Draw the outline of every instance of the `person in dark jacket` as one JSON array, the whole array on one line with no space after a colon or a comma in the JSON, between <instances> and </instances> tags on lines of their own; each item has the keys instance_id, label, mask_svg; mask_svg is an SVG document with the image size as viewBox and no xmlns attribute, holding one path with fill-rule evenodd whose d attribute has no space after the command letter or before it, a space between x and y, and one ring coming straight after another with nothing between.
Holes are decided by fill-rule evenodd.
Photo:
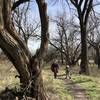
<instances>
[{"instance_id":1,"label":"person in dark jacket","mask_svg":"<svg viewBox=\"0 0 100 100\"><path fill-rule=\"evenodd\" d=\"M55 62L54 63L53 62L51 66L51 70L54 74L54 78L58 77L57 76L57 74L59 69L59 65Z\"/></svg>"}]
</instances>

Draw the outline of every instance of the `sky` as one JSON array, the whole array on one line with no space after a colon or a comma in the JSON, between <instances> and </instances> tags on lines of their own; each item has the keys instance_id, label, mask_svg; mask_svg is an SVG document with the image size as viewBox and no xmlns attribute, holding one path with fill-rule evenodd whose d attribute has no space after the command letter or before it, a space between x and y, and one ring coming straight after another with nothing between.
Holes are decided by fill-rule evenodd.
<instances>
[{"instance_id":1,"label":"sky","mask_svg":"<svg viewBox=\"0 0 100 100\"><path fill-rule=\"evenodd\" d=\"M47 13L50 19L55 17L57 14L57 13L61 12L60 13L64 11L67 13L67 17L70 17L71 12L70 11L68 6L66 2L58 2L56 3L52 2L54 3L51 2L52 0L48 2L47 3ZM30 18L30 22L33 16L34 17L38 20L40 20L39 15L38 7L35 1L31 3L30 6L29 16L32 16ZM39 48L40 44L40 42L38 41L29 41L29 45L28 45L30 50L33 52L38 48ZM54 24L55 23L49 23L49 33L53 33L49 35L51 36L55 36L55 33L56 29L55 31L56 28ZM100 14L100 5L99 5L95 7L97 13L98 11ZM78 21L77 17L76 19L76 23ZM49 0L45 0L47 1Z\"/></svg>"},{"instance_id":2,"label":"sky","mask_svg":"<svg viewBox=\"0 0 100 100\"><path fill-rule=\"evenodd\" d=\"M63 3L59 2L55 4L51 2L47 2L47 15L48 15L50 19L55 17L57 13L58 12L62 12L63 10L66 6L67 5L63 5L61 4ZM38 7L36 3L37 2L34 2L30 4L30 7L29 16L33 17L32 16L36 18L38 20L40 20L39 15ZM29 41L28 46L31 52L34 53L37 48L39 48L40 44L40 42L38 41ZM55 34L55 28L56 28L54 24L55 23L49 23L49 33L53 33L49 35L52 36L56 35ZM68 11L67 13L69 13Z\"/></svg>"}]
</instances>

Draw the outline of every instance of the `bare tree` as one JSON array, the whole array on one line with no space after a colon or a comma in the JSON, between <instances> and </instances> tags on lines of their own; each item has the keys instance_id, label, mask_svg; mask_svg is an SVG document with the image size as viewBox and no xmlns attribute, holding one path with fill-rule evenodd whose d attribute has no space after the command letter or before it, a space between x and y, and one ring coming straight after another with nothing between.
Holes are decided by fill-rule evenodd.
<instances>
[{"instance_id":1,"label":"bare tree","mask_svg":"<svg viewBox=\"0 0 100 100\"><path fill-rule=\"evenodd\" d=\"M59 50L52 46L51 45L48 49L47 56L45 57L45 61L48 63L53 61L59 57L60 59Z\"/></svg>"},{"instance_id":2,"label":"bare tree","mask_svg":"<svg viewBox=\"0 0 100 100\"><path fill-rule=\"evenodd\" d=\"M45 56L48 46L48 40L49 36L48 31L48 23L47 10L47 6L44 0L36 0L39 10L40 17L41 23L41 41L40 48L34 56L31 55L27 47L23 41L20 37L15 30L11 17L12 10L13 10L18 6L23 3L30 0L19 0L14 3L12 7L11 0L0 0L0 47L5 53L9 58L17 70L20 76L20 80L24 88L26 88L29 84L31 78L32 84L32 88L33 86L31 93L34 98L36 98L36 100L47 100L47 98L43 87L43 83L41 69L42 65L41 63L43 59Z\"/></svg>"},{"instance_id":3,"label":"bare tree","mask_svg":"<svg viewBox=\"0 0 100 100\"><path fill-rule=\"evenodd\" d=\"M88 65L87 60L88 62L87 49L87 24L90 12L91 12L93 0L71 0L69 1L73 4L77 11L79 21L81 36L81 58L80 73L83 74L89 74Z\"/></svg>"},{"instance_id":4,"label":"bare tree","mask_svg":"<svg viewBox=\"0 0 100 100\"><path fill-rule=\"evenodd\" d=\"M68 19L67 21L67 16L65 15L65 11L63 14L56 16L56 18L52 21L56 23L57 28L56 33L57 31L56 35L57 34L56 38L53 38L53 41L56 43L52 43L50 42L56 49L60 51L61 55L61 59L62 57L63 55L63 58L66 62L66 64L72 65L76 63L80 57L80 43L78 37L79 32L78 30L79 28L76 29L74 26L75 26L75 24L73 20L74 19ZM58 39L57 37L58 35Z\"/></svg>"},{"instance_id":5,"label":"bare tree","mask_svg":"<svg viewBox=\"0 0 100 100\"><path fill-rule=\"evenodd\" d=\"M38 33L40 29L40 21L37 21L36 18L32 18L32 16L30 21L30 16L28 16L29 12L29 6L30 8L29 4L31 3L26 4L28 5L24 4L20 7L17 7L14 11L12 15L12 16L14 23L15 27L17 31L21 36L24 40L26 44L28 44L28 40L31 39L36 38L38 36L37 32Z\"/></svg>"},{"instance_id":6,"label":"bare tree","mask_svg":"<svg viewBox=\"0 0 100 100\"><path fill-rule=\"evenodd\" d=\"M83 74L87 74L88 75L89 74L88 63L87 47L87 24L90 12L91 12L93 5L93 0L65 0L67 3L69 7L70 8L71 8L70 5L70 3L73 5L75 9L73 9L77 11L77 13L79 21L80 28L81 38L81 59L80 72L79 73ZM59 1L63 1L61 0L59 0ZM54 0L56 1L58 1L56 0Z\"/></svg>"},{"instance_id":7,"label":"bare tree","mask_svg":"<svg viewBox=\"0 0 100 100\"><path fill-rule=\"evenodd\" d=\"M90 45L91 46L95 49L96 53L95 58L96 62L98 65L98 69L100 69L100 30L99 32L100 24L100 20L98 15L95 15L95 13L92 13L89 19L89 21L88 28L89 26L88 30L89 34L88 32L88 42Z\"/></svg>"}]
</instances>

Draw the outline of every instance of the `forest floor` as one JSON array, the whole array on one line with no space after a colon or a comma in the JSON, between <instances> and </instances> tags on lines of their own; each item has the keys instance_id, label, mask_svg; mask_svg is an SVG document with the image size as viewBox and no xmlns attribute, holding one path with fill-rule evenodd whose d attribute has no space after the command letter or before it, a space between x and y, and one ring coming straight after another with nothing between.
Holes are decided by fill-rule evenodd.
<instances>
[{"instance_id":1,"label":"forest floor","mask_svg":"<svg viewBox=\"0 0 100 100\"><path fill-rule=\"evenodd\" d=\"M64 66L61 66L59 71L57 79L54 79L53 74L50 69L50 65L46 65L43 69L42 74L43 72L44 85L47 92L48 96L50 99L51 100L100 100L100 72L97 68L97 66L93 65L90 68L90 75L88 76L84 75L80 75L78 74L79 68L75 66L75 67L72 68L71 75L71 80L67 79L65 79L65 73ZM7 60L0 60L0 91L4 90L6 88L4 87L9 87L11 89L17 87L15 88L19 89L19 79L16 79L15 76L17 74L16 69L14 69L13 65Z\"/></svg>"}]
</instances>

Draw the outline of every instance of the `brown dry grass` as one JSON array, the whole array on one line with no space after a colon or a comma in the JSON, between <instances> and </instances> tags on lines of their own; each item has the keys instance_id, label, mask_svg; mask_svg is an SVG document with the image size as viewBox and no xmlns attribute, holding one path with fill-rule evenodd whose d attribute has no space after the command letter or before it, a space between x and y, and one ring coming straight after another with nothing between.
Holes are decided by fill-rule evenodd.
<instances>
[{"instance_id":1,"label":"brown dry grass","mask_svg":"<svg viewBox=\"0 0 100 100\"><path fill-rule=\"evenodd\" d=\"M16 69L14 67L9 61L10 60L0 60L0 90L4 90L6 88L4 87L14 88L15 86L18 87L19 85L19 80L15 78L15 75L17 75Z\"/></svg>"}]
</instances>

